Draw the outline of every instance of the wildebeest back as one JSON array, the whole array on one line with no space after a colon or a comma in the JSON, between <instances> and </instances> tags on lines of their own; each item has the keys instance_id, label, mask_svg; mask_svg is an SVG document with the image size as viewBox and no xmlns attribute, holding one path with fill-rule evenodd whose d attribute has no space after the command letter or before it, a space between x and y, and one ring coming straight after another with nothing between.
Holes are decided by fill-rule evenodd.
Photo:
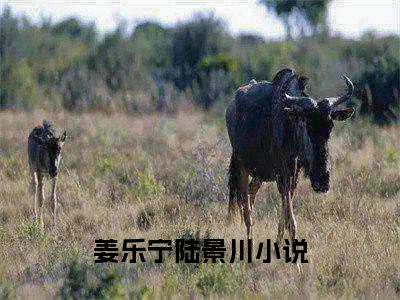
<instances>
[{"instance_id":1,"label":"wildebeest back","mask_svg":"<svg viewBox=\"0 0 400 300\"><path fill-rule=\"evenodd\" d=\"M33 128L29 135L28 140L28 152L29 166L32 171L38 171L46 175L48 171L49 165L49 160L48 156L47 151L40 146L36 140L35 136L45 141L51 138L57 136L54 128L48 121L44 120L42 124Z\"/></svg>"},{"instance_id":2,"label":"wildebeest back","mask_svg":"<svg viewBox=\"0 0 400 300\"><path fill-rule=\"evenodd\" d=\"M255 83L251 83L245 86L241 87L237 90L235 100L237 103L238 112L248 112L261 111L267 115L271 114L272 110L272 96L273 90L272 83L265 81Z\"/></svg>"}]
</instances>

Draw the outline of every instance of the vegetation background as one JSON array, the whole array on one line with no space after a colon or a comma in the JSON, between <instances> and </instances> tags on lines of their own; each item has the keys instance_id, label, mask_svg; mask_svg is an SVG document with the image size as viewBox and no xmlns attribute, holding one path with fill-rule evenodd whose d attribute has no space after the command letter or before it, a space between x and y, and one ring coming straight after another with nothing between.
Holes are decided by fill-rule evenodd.
<instances>
[{"instance_id":1,"label":"vegetation background","mask_svg":"<svg viewBox=\"0 0 400 300\"><path fill-rule=\"evenodd\" d=\"M267 40L255 35L231 35L221 20L210 14L199 14L190 20L169 28L153 22L140 23L130 32L124 22L113 32L101 36L94 25L72 17L56 23L46 20L37 25L25 17L17 17L10 8L4 7L0 19L0 253L0 298L125 298L145 298L201 295L251 297L400 297L400 160L399 120L400 108L400 35L383 36L370 32L355 40L331 34L325 20L327 1L259 1L281 18L287 30L286 40ZM269 264L255 263L179 265L169 256L163 264L148 262L141 264L120 263L114 266L93 264L94 239L99 238L176 238L180 237L240 239L245 236L243 225L226 223L227 187L226 173L230 149L226 134L223 113L236 88L254 78L258 80L270 79L282 67L291 67L310 77L310 93L316 97L337 95L344 88L340 74L346 73L354 80L356 91L353 104L358 106L357 114L351 122L337 125L330 145L333 167L332 190L324 196L313 193L307 181L302 180L295 201L300 236L310 244L309 263L301 275L289 264L276 260ZM74 139L66 146L59 183L60 221L57 230L41 232L32 218L32 198L28 190L29 180L27 164L26 143L29 130L46 118L53 120L59 128L66 128ZM255 209L255 238L258 242L275 237L280 201L276 186L267 183L258 196Z\"/></svg>"}]
</instances>

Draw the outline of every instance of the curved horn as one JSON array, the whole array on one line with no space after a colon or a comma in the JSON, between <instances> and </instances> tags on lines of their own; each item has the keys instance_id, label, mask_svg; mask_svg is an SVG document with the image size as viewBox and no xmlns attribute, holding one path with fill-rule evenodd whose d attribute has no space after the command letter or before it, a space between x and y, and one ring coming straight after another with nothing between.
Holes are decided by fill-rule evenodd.
<instances>
[{"instance_id":1,"label":"curved horn","mask_svg":"<svg viewBox=\"0 0 400 300\"><path fill-rule=\"evenodd\" d=\"M354 86L350 79L346 76L344 75L342 76L346 83L347 87L347 93L343 95L333 99L330 102L330 104L331 108L332 108L341 104L349 100L353 94L354 90Z\"/></svg>"},{"instance_id":2,"label":"curved horn","mask_svg":"<svg viewBox=\"0 0 400 300\"><path fill-rule=\"evenodd\" d=\"M316 104L315 103L311 98L302 96L300 97L295 96L291 96L286 93L284 93L284 103L285 103L287 107L293 108L297 107L297 110L305 111L309 111L315 108Z\"/></svg>"}]
</instances>

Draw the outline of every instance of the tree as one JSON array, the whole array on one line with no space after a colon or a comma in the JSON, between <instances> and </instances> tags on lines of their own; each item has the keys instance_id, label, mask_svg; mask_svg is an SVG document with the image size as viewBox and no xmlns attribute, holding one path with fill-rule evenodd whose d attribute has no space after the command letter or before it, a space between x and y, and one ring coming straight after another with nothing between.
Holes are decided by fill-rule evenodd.
<instances>
[{"instance_id":1,"label":"tree","mask_svg":"<svg viewBox=\"0 0 400 300\"><path fill-rule=\"evenodd\" d=\"M110 90L115 91L126 89L129 78L129 74L132 70L134 65L134 54L130 44L123 34L124 28L120 27L113 32L106 35L101 43L97 47L94 54L89 57L88 62L89 70L99 74L104 80Z\"/></svg>"},{"instance_id":2,"label":"tree","mask_svg":"<svg viewBox=\"0 0 400 300\"><path fill-rule=\"evenodd\" d=\"M287 36L288 39L292 39L295 33L302 36L308 33L312 35L320 33L326 30L326 24L327 6L331 0L259 0L260 3L266 6L267 10L273 13L281 19L285 27Z\"/></svg>"},{"instance_id":3,"label":"tree","mask_svg":"<svg viewBox=\"0 0 400 300\"><path fill-rule=\"evenodd\" d=\"M163 27L159 24L154 22L147 21L137 25L134 30L131 36L131 39L136 52L137 52L137 56L141 56L139 59L146 65L153 65L161 68L166 67L169 53L168 52L168 44L169 42L167 38L168 30Z\"/></svg>"},{"instance_id":4,"label":"tree","mask_svg":"<svg viewBox=\"0 0 400 300\"><path fill-rule=\"evenodd\" d=\"M6 70L1 70L0 75L0 108L15 108L32 109L34 106L37 99L36 84L35 75L25 59L22 59Z\"/></svg>"},{"instance_id":5,"label":"tree","mask_svg":"<svg viewBox=\"0 0 400 300\"><path fill-rule=\"evenodd\" d=\"M10 7L6 6L3 12L0 16L0 65L2 69L6 67L5 65L10 65L16 61L21 57L21 52L20 48L21 44L20 23L18 18L13 16Z\"/></svg>"},{"instance_id":6,"label":"tree","mask_svg":"<svg viewBox=\"0 0 400 300\"><path fill-rule=\"evenodd\" d=\"M175 85L180 89L184 89L192 85L197 76L197 69L200 63L205 56L215 55L224 51L224 41L225 29L223 23L218 19L212 16L197 15L195 19L186 23L177 25L172 32L172 38L171 61L176 73L174 80Z\"/></svg>"},{"instance_id":7,"label":"tree","mask_svg":"<svg viewBox=\"0 0 400 300\"><path fill-rule=\"evenodd\" d=\"M78 39L85 43L89 48L93 47L96 41L97 37L95 27L93 23L87 25L82 23L80 20L74 17L71 17L56 24L55 24L51 31L53 35L58 36L63 36L68 37L72 39Z\"/></svg>"},{"instance_id":8,"label":"tree","mask_svg":"<svg viewBox=\"0 0 400 300\"><path fill-rule=\"evenodd\" d=\"M356 75L357 84L356 95L361 101L360 113L366 115L372 115L376 123L381 124L400 121L400 62L398 56L400 49L400 38L394 35L380 38L372 33L366 33L362 38L353 45L347 54L350 58L355 59L359 62L357 76Z\"/></svg>"}]
</instances>

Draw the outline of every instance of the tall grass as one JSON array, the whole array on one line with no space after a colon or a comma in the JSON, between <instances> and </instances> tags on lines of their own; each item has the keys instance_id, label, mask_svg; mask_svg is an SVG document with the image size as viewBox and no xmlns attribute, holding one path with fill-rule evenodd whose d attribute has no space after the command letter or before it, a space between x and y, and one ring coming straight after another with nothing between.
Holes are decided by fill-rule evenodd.
<instances>
[{"instance_id":1,"label":"tall grass","mask_svg":"<svg viewBox=\"0 0 400 300\"><path fill-rule=\"evenodd\" d=\"M300 238L305 238L309 246L307 257L310 262L301 274L291 265L275 259L270 263L201 264L194 267L176 264L173 256L166 256L164 263L120 263L115 266L93 264L94 239L115 238L174 239L184 237L238 239L245 238L245 231L239 220L231 224L226 222L227 206L227 170L230 154L230 148L222 119L194 112L174 116L154 115L139 116L88 114L75 115L62 112L50 116L40 110L30 113L0 112L0 119L0 274L0 298L55 297L151 298L180 295L258 297L375 297L400 297L400 153L399 126L377 128L364 121L337 124L330 145L333 169L331 191L324 195L314 194L307 180L301 179L295 198L295 212L297 216ZM45 233L41 233L32 217L32 198L29 193L26 145L29 130L46 118L51 118L60 128L65 128L74 137L65 147L59 182L59 221L57 230L51 230L48 192L45 204ZM255 242L276 237L280 198L275 185L268 183L260 191L255 206Z\"/></svg>"}]
</instances>

